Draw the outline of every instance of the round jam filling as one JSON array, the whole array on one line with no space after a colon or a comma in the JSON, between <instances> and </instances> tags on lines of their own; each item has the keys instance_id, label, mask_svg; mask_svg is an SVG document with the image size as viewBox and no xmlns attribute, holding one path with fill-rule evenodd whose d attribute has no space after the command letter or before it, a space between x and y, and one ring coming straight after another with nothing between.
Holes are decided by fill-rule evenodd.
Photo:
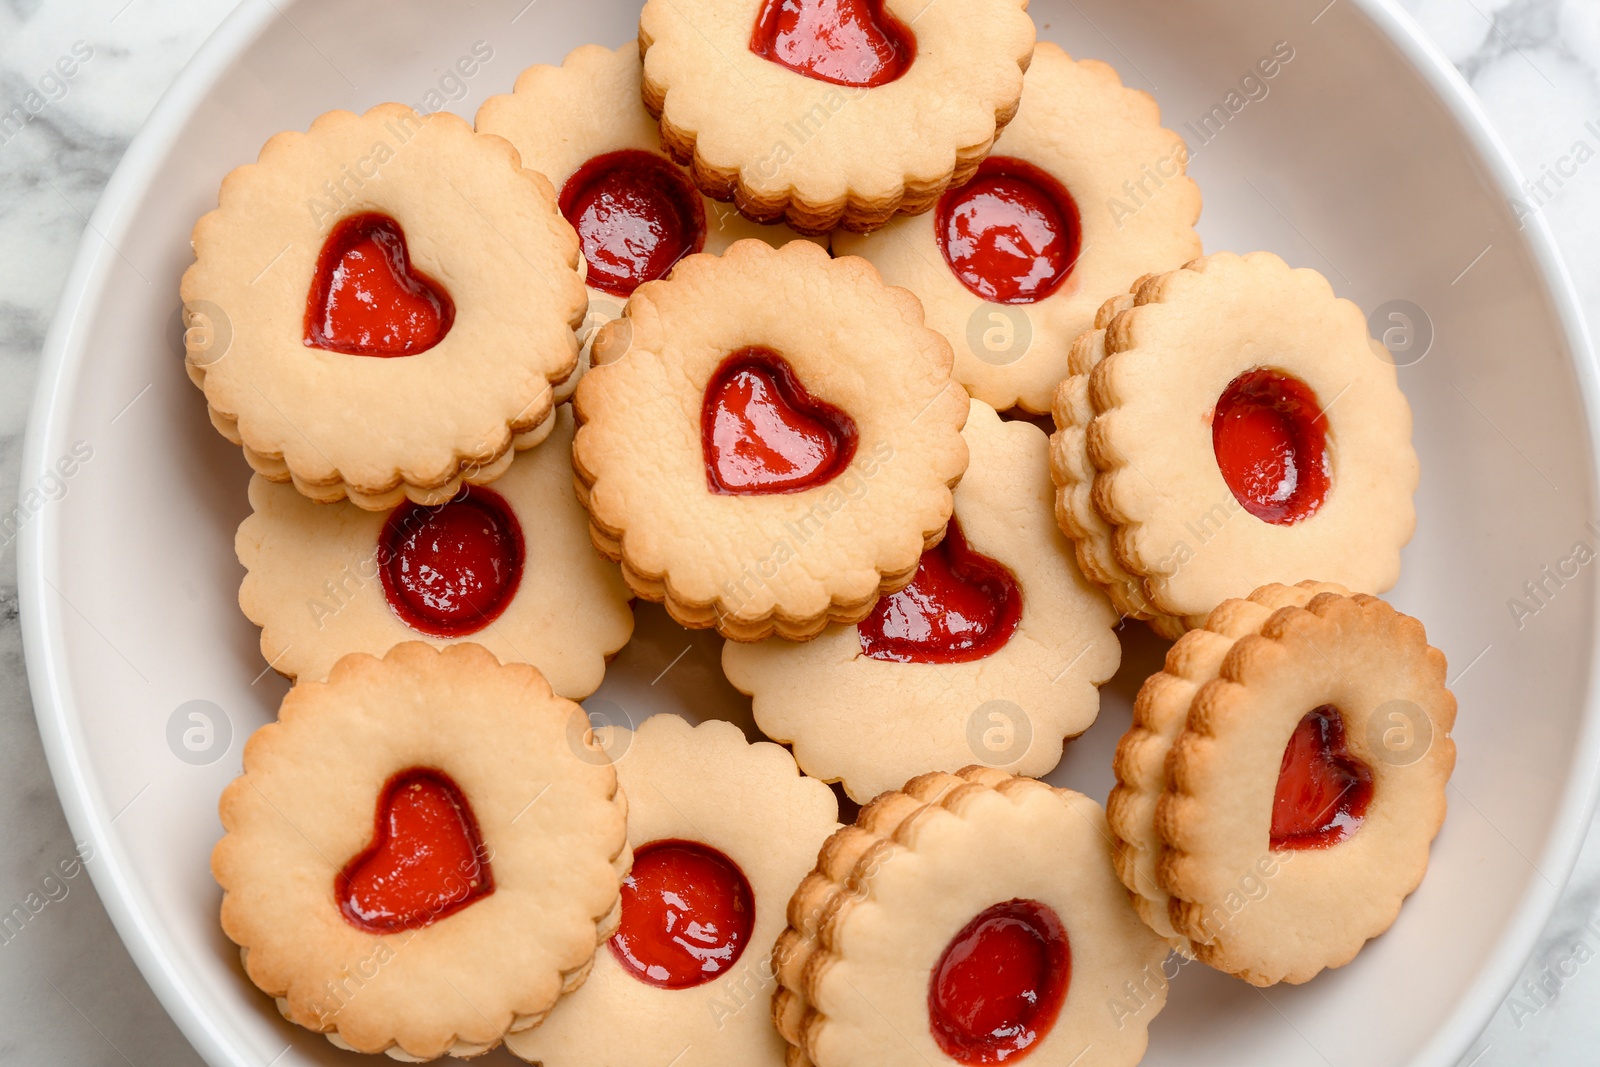
<instances>
[{"instance_id":1,"label":"round jam filling","mask_svg":"<svg viewBox=\"0 0 1600 1067\"><path fill-rule=\"evenodd\" d=\"M1373 794L1373 776L1369 766L1348 752L1343 717L1333 705L1323 705L1304 715L1284 751L1274 797L1270 836L1272 850L1325 848L1342 842L1359 830Z\"/></svg>"},{"instance_id":2,"label":"round jam filling","mask_svg":"<svg viewBox=\"0 0 1600 1067\"><path fill-rule=\"evenodd\" d=\"M848 468L859 442L855 422L841 410L808 394L787 361L770 349L750 347L727 356L707 385L702 412L702 441L709 486L713 493L728 495L754 495L794 492L825 484Z\"/></svg>"},{"instance_id":3,"label":"round jam filling","mask_svg":"<svg viewBox=\"0 0 1600 1067\"><path fill-rule=\"evenodd\" d=\"M415 631L437 637L459 637L479 631L499 616L515 595L524 567L524 543L520 526L509 506L496 492L479 487L468 487L463 494L437 508L405 503L392 512L380 535L379 567L387 602L398 617Z\"/></svg>"},{"instance_id":4,"label":"round jam filling","mask_svg":"<svg viewBox=\"0 0 1600 1067\"><path fill-rule=\"evenodd\" d=\"M1309 517L1325 502L1331 479L1326 446L1326 419L1312 389L1300 380L1266 368L1244 372L1230 383L1216 404L1212 424L1213 447L1218 466L1234 498L1253 516L1276 525L1291 525Z\"/></svg>"},{"instance_id":5,"label":"round jam filling","mask_svg":"<svg viewBox=\"0 0 1600 1067\"><path fill-rule=\"evenodd\" d=\"M495 891L488 856L469 803L453 780L441 771L414 766L391 777L381 792L376 808L374 841L348 863L335 879L335 892L343 917L354 927L370 933L390 933L424 927L459 910Z\"/></svg>"},{"instance_id":6,"label":"round jam filling","mask_svg":"<svg viewBox=\"0 0 1600 1067\"><path fill-rule=\"evenodd\" d=\"M951 519L943 541L924 553L911 584L879 600L871 613L857 627L863 653L872 658L897 662L942 663L968 662L988 657L1005 645L1020 622L1022 594L1013 574L1000 563L971 549L955 519Z\"/></svg>"},{"instance_id":7,"label":"round jam filling","mask_svg":"<svg viewBox=\"0 0 1600 1067\"><path fill-rule=\"evenodd\" d=\"M752 53L815 80L851 87L877 87L893 82L906 73L916 56L916 40L910 28L884 9L884 0L766 0L758 14L749 46Z\"/></svg>"},{"instance_id":8,"label":"round jam filling","mask_svg":"<svg viewBox=\"0 0 1600 1067\"><path fill-rule=\"evenodd\" d=\"M668 989L685 989L711 981L734 965L747 947L754 921L754 895L743 873L731 859L708 845L667 838L636 848L632 870L621 888L621 922L609 944L613 954L629 974L648 985Z\"/></svg>"},{"instance_id":9,"label":"round jam filling","mask_svg":"<svg viewBox=\"0 0 1600 1067\"><path fill-rule=\"evenodd\" d=\"M1039 168L1017 158L992 156L983 162L971 182L943 194L936 210L934 225L937 243L952 272L968 290L986 301L1004 304L1029 304L1053 295L1069 277L1080 253L1081 233L1077 204L1060 182Z\"/></svg>"},{"instance_id":10,"label":"round jam filling","mask_svg":"<svg viewBox=\"0 0 1600 1067\"><path fill-rule=\"evenodd\" d=\"M453 324L454 304L439 284L411 267L403 231L393 217L367 212L337 222L321 251L308 301L305 323L305 345L344 354L386 357L413 355L427 350L442 340Z\"/></svg>"},{"instance_id":11,"label":"round jam filling","mask_svg":"<svg viewBox=\"0 0 1600 1067\"><path fill-rule=\"evenodd\" d=\"M560 195L560 210L577 232L588 267L587 284L604 292L626 298L642 283L665 277L679 260L702 249L707 230L701 198L680 169L658 154L637 150L621 150L592 158L567 180Z\"/></svg>"},{"instance_id":12,"label":"round jam filling","mask_svg":"<svg viewBox=\"0 0 1600 1067\"><path fill-rule=\"evenodd\" d=\"M1071 976L1071 953L1065 928L1052 908L1036 901L1017 899L989 907L965 926L947 946L933 970L927 999L931 1031L942 1052L963 1064L991 1064L1019 1060L1050 1032L1065 999Z\"/></svg>"}]
</instances>

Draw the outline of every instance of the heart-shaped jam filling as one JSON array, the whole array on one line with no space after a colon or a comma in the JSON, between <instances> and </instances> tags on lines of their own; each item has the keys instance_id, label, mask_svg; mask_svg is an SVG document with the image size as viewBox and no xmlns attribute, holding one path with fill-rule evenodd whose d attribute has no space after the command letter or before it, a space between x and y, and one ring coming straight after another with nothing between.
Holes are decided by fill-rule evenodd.
<instances>
[{"instance_id":1,"label":"heart-shaped jam filling","mask_svg":"<svg viewBox=\"0 0 1600 1067\"><path fill-rule=\"evenodd\" d=\"M565 182L560 198L560 210L577 232L588 267L587 284L606 293L626 298L639 284L664 277L680 259L703 248L706 229L702 200L680 169L658 154L637 150L621 150L590 159Z\"/></svg>"},{"instance_id":2,"label":"heart-shaped jam filling","mask_svg":"<svg viewBox=\"0 0 1600 1067\"><path fill-rule=\"evenodd\" d=\"M907 72L916 55L916 39L909 27L884 9L884 0L766 0L759 13L749 46L752 53L811 78L828 83L852 87L876 87L895 81Z\"/></svg>"},{"instance_id":3,"label":"heart-shaped jam filling","mask_svg":"<svg viewBox=\"0 0 1600 1067\"><path fill-rule=\"evenodd\" d=\"M1292 525L1314 514L1325 501L1331 481L1326 445L1326 418L1311 387L1296 378L1265 368L1248 371L1233 380L1217 402L1212 421L1213 447L1218 466L1234 498L1250 514L1274 525Z\"/></svg>"},{"instance_id":4,"label":"heart-shaped jam filling","mask_svg":"<svg viewBox=\"0 0 1600 1067\"><path fill-rule=\"evenodd\" d=\"M933 969L927 998L931 1032L944 1053L962 1064L990 1064L1020 1060L1050 1031L1065 1000L1071 976L1071 952L1065 928L1054 910L1037 901L1017 899L987 907L950 941Z\"/></svg>"},{"instance_id":5,"label":"heart-shaped jam filling","mask_svg":"<svg viewBox=\"0 0 1600 1067\"><path fill-rule=\"evenodd\" d=\"M379 537L379 568L386 599L397 616L414 630L435 637L459 637L481 630L501 614L517 590L523 570L525 553L521 527L508 505L496 492L479 487L471 487L444 505L430 508L407 502L392 512Z\"/></svg>"},{"instance_id":6,"label":"heart-shaped jam filling","mask_svg":"<svg viewBox=\"0 0 1600 1067\"><path fill-rule=\"evenodd\" d=\"M377 804L373 842L346 865L335 880L336 895L345 919L357 928L372 933L391 933L425 927L494 892L494 882L486 849L468 801L451 778L437 769L414 767L393 775L383 788Z\"/></svg>"},{"instance_id":7,"label":"heart-shaped jam filling","mask_svg":"<svg viewBox=\"0 0 1600 1067\"><path fill-rule=\"evenodd\" d=\"M734 966L748 944L755 916L753 893L741 869L724 854L706 845L682 840L657 840L635 850L633 866L621 889L621 922L609 944L612 952L627 972L648 985L668 989L685 989L711 981Z\"/></svg>"},{"instance_id":8,"label":"heart-shaped jam filling","mask_svg":"<svg viewBox=\"0 0 1600 1067\"><path fill-rule=\"evenodd\" d=\"M1055 293L1069 277L1078 258L1081 244L1080 218L1076 202L1061 183L1041 169L1017 158L992 156L982 163L972 181L942 195L935 216L935 238L951 271L968 290L986 301L1005 304L1035 303Z\"/></svg>"},{"instance_id":9,"label":"heart-shaped jam filling","mask_svg":"<svg viewBox=\"0 0 1600 1067\"><path fill-rule=\"evenodd\" d=\"M871 658L897 662L948 663L966 662L985 658L1002 648L1017 628L1022 608L1022 594L1014 575L1001 564L970 549L957 521L951 518L943 541L923 554L911 584L879 600L870 615L857 625L862 651Z\"/></svg>"},{"instance_id":10,"label":"heart-shaped jam filling","mask_svg":"<svg viewBox=\"0 0 1600 1067\"><path fill-rule=\"evenodd\" d=\"M411 266L405 236L396 220L380 213L365 213L346 218L337 223L322 249L308 299L305 328L305 345L344 354L387 357L414 355L434 347L451 329L455 305L440 285Z\"/></svg>"},{"instance_id":11,"label":"heart-shaped jam filling","mask_svg":"<svg viewBox=\"0 0 1600 1067\"><path fill-rule=\"evenodd\" d=\"M1303 716L1285 750L1275 791L1270 834L1272 850L1324 848L1335 845L1353 835L1361 825L1374 791L1372 769L1347 750L1343 717L1333 705L1322 705Z\"/></svg>"},{"instance_id":12,"label":"heart-shaped jam filling","mask_svg":"<svg viewBox=\"0 0 1600 1067\"><path fill-rule=\"evenodd\" d=\"M707 386L702 408L702 443L710 490L723 495L750 495L794 492L825 484L849 466L857 448L858 434L854 421L838 408L809 395L786 360L769 349L753 347L737 351L723 361Z\"/></svg>"}]
</instances>

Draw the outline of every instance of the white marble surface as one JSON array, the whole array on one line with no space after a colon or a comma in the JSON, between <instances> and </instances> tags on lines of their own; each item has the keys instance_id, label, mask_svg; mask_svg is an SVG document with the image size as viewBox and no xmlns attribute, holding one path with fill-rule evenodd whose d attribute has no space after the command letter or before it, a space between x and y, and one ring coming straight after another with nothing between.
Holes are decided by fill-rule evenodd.
<instances>
[{"instance_id":1,"label":"white marble surface","mask_svg":"<svg viewBox=\"0 0 1600 1067\"><path fill-rule=\"evenodd\" d=\"M23 429L44 335L85 222L124 148L172 77L233 5L234 0L0 0L0 115L25 102L32 90L46 103L24 129L0 129L0 502L15 500ZM24 674L18 616L14 550L0 537L0 849L0 912L36 892L54 897L18 935L0 942L0 1064L159 1064L169 1067L200 1063L135 970L86 877L44 880L74 848L41 753ZM1600 333L1600 165L1573 165L1577 141L1600 147L1600 0L1402 0L1477 90L1531 180L1526 202L1550 218L1592 322ZM1512 998L1500 1008L1462 1065L1600 1063L1600 836L1592 831L1576 874ZM72 77L48 76L64 56Z\"/></svg>"}]
</instances>

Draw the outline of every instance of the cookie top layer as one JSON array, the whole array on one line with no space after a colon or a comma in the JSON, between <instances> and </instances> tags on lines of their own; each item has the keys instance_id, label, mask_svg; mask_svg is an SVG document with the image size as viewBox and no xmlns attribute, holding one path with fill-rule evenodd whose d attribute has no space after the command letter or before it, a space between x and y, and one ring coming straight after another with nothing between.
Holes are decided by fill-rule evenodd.
<instances>
[{"instance_id":1,"label":"cookie top layer","mask_svg":"<svg viewBox=\"0 0 1600 1067\"><path fill-rule=\"evenodd\" d=\"M480 646L405 643L381 659L355 654L340 661L326 683L301 683L285 698L278 721L256 731L245 748L243 774L224 791L219 808L225 834L212 855L212 871L223 890L223 931L238 945L251 981L275 999L285 1017L348 1048L412 1059L475 1055L497 1045L505 1034L537 1025L561 995L581 985L598 945L615 929L619 885L631 862L625 838L626 804L605 754L585 743L587 721L578 705L556 697L533 667L501 664ZM412 778L430 779L475 836L470 890L447 883L448 903L375 929L346 878L376 851L404 866L413 825L393 816L391 786L426 793ZM390 880L390 889L426 885L429 852L423 851L407 875ZM381 898L385 880L380 876L367 891Z\"/></svg>"},{"instance_id":2,"label":"cookie top layer","mask_svg":"<svg viewBox=\"0 0 1600 1067\"><path fill-rule=\"evenodd\" d=\"M1061 759L1062 741L1089 728L1099 710L1098 686L1112 676L1120 659L1115 613L1103 595L1079 573L1053 517L1044 434L1025 422L1003 422L989 406L974 400L964 431L972 461L954 495L953 528L959 530L927 554L911 585L879 602L869 618L880 632L900 634L899 646L868 653L858 626L832 626L814 641L799 645L774 638L757 644L727 643L722 664L731 682L752 696L757 724L770 736L791 743L802 768L825 780L840 780L851 797L862 803L928 769L955 770L976 761L1031 776L1045 775ZM964 543L957 556L947 548L952 540Z\"/></svg>"},{"instance_id":3,"label":"cookie top layer","mask_svg":"<svg viewBox=\"0 0 1600 1067\"><path fill-rule=\"evenodd\" d=\"M255 470L323 502L348 497L364 508L388 508L404 498L440 504L467 482L485 483L504 471L513 448L536 444L553 403L552 387L573 373L586 301L577 237L558 211L554 191L543 177L522 167L514 148L445 112L421 117L402 105L384 104L360 116L336 110L317 119L308 132L279 133L265 145L258 162L232 171L222 185L219 208L201 218L193 233L196 262L185 272L181 292L191 322L203 317L209 328L186 331L188 373L205 393L215 426L244 449ZM428 338L397 351L352 355L348 344L312 343L329 307L346 288L349 308L408 300L445 301ZM375 246L347 249L348 226L374 220L382 227ZM382 349L388 343L368 337L361 347Z\"/></svg>"}]
</instances>

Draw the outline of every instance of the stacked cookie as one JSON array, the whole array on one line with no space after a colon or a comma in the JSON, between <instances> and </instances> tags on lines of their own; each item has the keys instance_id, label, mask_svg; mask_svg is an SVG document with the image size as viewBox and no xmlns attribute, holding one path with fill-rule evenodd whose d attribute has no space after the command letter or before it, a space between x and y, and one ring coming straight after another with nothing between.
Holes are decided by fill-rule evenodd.
<instances>
[{"instance_id":1,"label":"stacked cookie","mask_svg":"<svg viewBox=\"0 0 1600 1067\"><path fill-rule=\"evenodd\" d=\"M1137 1063L1167 993L1170 949L1258 984L1305 981L1385 931L1423 875L1453 762L1454 699L1420 624L1375 598L1397 580L1418 478L1407 403L1360 313L1317 276L1264 253L1199 255L1199 193L1154 102L1102 64L1036 41L1023 1L648 0L636 42L530 68L468 123L389 104L274 137L198 224L182 294L191 317L225 313L232 332L191 331L187 365L217 426L255 470L236 547L247 574L238 595L268 664L296 683L221 801L222 922L252 979L289 1019L346 1048L414 1061L496 1048L549 1067L635 1064ZM771 742L669 715L595 731L581 707L632 633L631 597L726 639L721 664ZM1128 617L1179 641L1140 693L1107 806L1039 780L1096 720ZM864 808L842 828L834 786ZM1142 191L1137 212L1115 206L1129 184Z\"/></svg>"}]
</instances>

